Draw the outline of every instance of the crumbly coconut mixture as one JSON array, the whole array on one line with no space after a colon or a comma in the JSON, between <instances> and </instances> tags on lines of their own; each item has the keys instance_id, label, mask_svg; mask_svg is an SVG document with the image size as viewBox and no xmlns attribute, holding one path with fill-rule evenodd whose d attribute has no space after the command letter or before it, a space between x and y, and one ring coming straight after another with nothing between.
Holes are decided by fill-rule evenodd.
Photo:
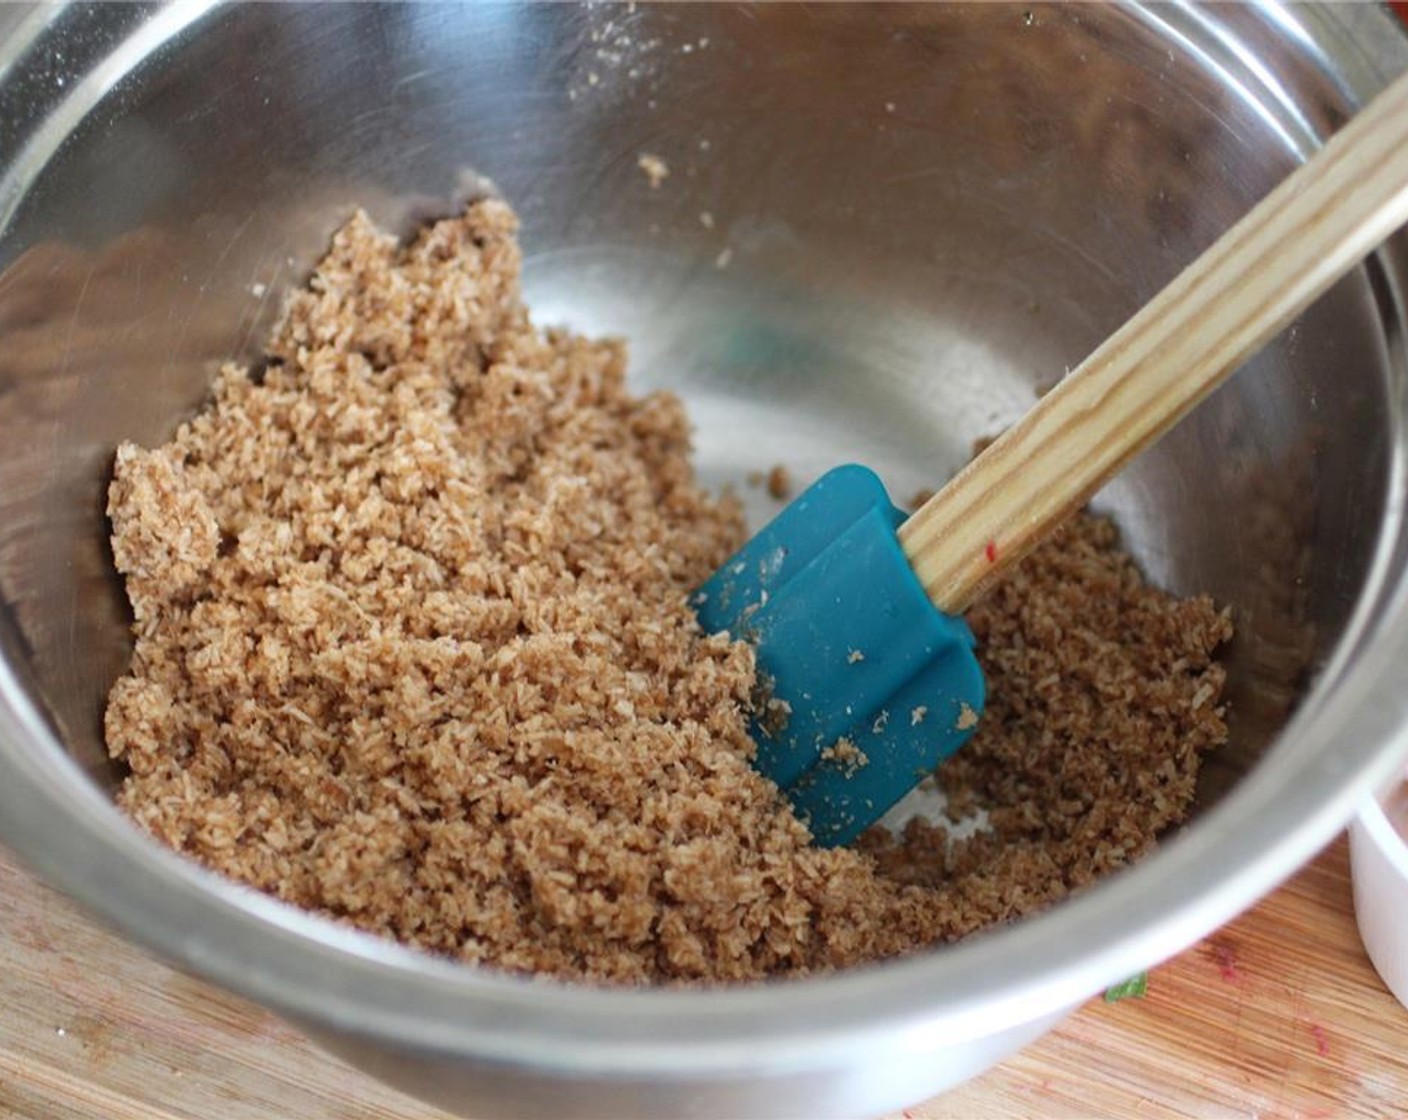
<instances>
[{"instance_id":1,"label":"crumbly coconut mixture","mask_svg":"<svg viewBox=\"0 0 1408 1120\"><path fill-rule=\"evenodd\" d=\"M841 967L912 950L1035 910L1144 852L1189 806L1200 755L1226 738L1218 702L1224 675L1211 656L1230 626L1205 598L1180 601L1144 585L1107 523L1082 515L972 613L992 696L980 731L940 775L955 807L988 809L992 832L955 843L933 826L913 826L898 840L872 833L858 850L817 850L772 785L752 770L747 716L755 669L748 645L701 633L685 598L745 537L738 504L707 495L691 476L686 415L672 395L630 396L622 345L534 328L520 299L515 219L505 204L484 200L400 246L358 214L338 234L306 290L292 296L262 372L226 366L209 405L159 449L119 448L110 496L113 554L133 607L135 651L106 708L107 746L129 769L119 802L152 835L209 866L302 907L434 951L515 970L618 982L734 981Z\"/></svg>"}]
</instances>

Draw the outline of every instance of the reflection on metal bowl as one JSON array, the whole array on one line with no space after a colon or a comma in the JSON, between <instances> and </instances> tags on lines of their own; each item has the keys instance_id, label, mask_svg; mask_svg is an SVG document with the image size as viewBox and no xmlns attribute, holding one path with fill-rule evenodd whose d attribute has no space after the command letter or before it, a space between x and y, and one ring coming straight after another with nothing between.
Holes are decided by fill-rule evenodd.
<instances>
[{"instance_id":1,"label":"reflection on metal bowl","mask_svg":"<svg viewBox=\"0 0 1408 1120\"><path fill-rule=\"evenodd\" d=\"M1128 316L1408 61L1408 40L1378 6L593 6L81 6L0 12L0 595L0 835L46 876L151 949L277 1009L362 1066L450 1109L485 1115L854 1115L902 1105L970 1076L1032 1038L1100 987L1178 950L1260 896L1330 838L1395 764L1407 720L1403 416L1405 248L1400 239L1340 284L1223 390L1100 497L1155 580L1234 605L1239 634L1229 662L1232 742L1206 773L1195 818L1151 860L1037 919L915 958L842 975L729 991L609 991L527 981L447 964L363 938L214 878L155 846L114 810L99 725L102 697L127 657L126 623L106 552L102 498L113 447L123 437L154 444L199 402L220 359L252 356L279 303L353 204L396 229L449 209L491 180L523 214L528 297L541 319L629 337L637 385L676 388L696 418L702 477L718 484L785 461L800 480L844 458L872 463L901 495L942 477ZM671 172L655 191L637 161L656 153Z\"/></svg>"}]
</instances>

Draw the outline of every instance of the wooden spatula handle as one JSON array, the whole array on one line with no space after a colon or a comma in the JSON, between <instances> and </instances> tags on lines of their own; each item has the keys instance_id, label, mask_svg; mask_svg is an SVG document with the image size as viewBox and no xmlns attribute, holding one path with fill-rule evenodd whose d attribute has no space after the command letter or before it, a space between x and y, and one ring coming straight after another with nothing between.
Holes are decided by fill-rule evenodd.
<instances>
[{"instance_id":1,"label":"wooden spatula handle","mask_svg":"<svg viewBox=\"0 0 1408 1120\"><path fill-rule=\"evenodd\" d=\"M1043 540L1067 514L1084 503L1130 459L1163 434L1314 299L1408 221L1408 78L1406 74L1371 102L1317 154L1297 170L899 528L901 543L929 596L941 610L957 614Z\"/></svg>"}]
</instances>

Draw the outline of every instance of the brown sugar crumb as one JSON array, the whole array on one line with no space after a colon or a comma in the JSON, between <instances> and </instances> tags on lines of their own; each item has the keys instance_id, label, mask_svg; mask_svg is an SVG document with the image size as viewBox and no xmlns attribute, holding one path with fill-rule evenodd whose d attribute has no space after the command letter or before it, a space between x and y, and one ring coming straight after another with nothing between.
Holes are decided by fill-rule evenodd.
<instances>
[{"instance_id":1,"label":"brown sugar crumb","mask_svg":"<svg viewBox=\"0 0 1408 1120\"><path fill-rule=\"evenodd\" d=\"M772 696L770 686L766 688L755 688L750 707L755 714L758 728L765 737L776 739L781 735L788 725L793 707L785 700Z\"/></svg>"},{"instance_id":2,"label":"brown sugar crumb","mask_svg":"<svg viewBox=\"0 0 1408 1120\"><path fill-rule=\"evenodd\" d=\"M667 163L659 156L648 153L643 153L638 156L637 165L646 176L651 190L658 190L670 173L670 169Z\"/></svg>"},{"instance_id":3,"label":"brown sugar crumb","mask_svg":"<svg viewBox=\"0 0 1408 1120\"><path fill-rule=\"evenodd\" d=\"M1204 598L1181 602L1145 586L1106 522L1082 516L972 612L992 699L974 738L939 774L951 805L987 809L993 829L952 845L942 829L915 823L898 840L872 832L861 850L821 850L751 761L750 700L758 685L750 646L701 632L686 598L744 539L739 504L704 493L690 470L687 417L673 395L631 396L622 345L535 327L521 301L515 217L504 204L486 200L398 245L358 213L337 235L306 290L291 296L260 378L235 365L221 370L209 405L157 450L121 447L109 496L114 559L133 605L135 646L129 672L112 687L104 720L109 751L129 768L118 801L152 835L209 866L311 911L435 952L516 971L628 983L736 981L830 969L915 950L1035 910L1140 855L1187 810L1201 754L1222 741L1221 672L1211 657L1229 624Z\"/></svg>"},{"instance_id":4,"label":"brown sugar crumb","mask_svg":"<svg viewBox=\"0 0 1408 1120\"><path fill-rule=\"evenodd\" d=\"M820 756L821 762L832 764L840 768L846 776L850 777L869 764L869 759L866 753L848 738L842 737L833 744L823 749Z\"/></svg>"},{"instance_id":5,"label":"brown sugar crumb","mask_svg":"<svg viewBox=\"0 0 1408 1120\"><path fill-rule=\"evenodd\" d=\"M912 709L910 714L911 722L911 726L917 726L924 722L928 712L927 706L923 705L919 705Z\"/></svg>"},{"instance_id":6,"label":"brown sugar crumb","mask_svg":"<svg viewBox=\"0 0 1408 1120\"><path fill-rule=\"evenodd\" d=\"M786 501L792 494L792 483L790 473L785 466L779 464L772 467L768 473L766 481L767 492L775 501Z\"/></svg>"},{"instance_id":7,"label":"brown sugar crumb","mask_svg":"<svg viewBox=\"0 0 1408 1120\"><path fill-rule=\"evenodd\" d=\"M961 703L960 712L955 724L956 730L970 730L979 723L979 715L973 708L966 703ZM1195 695L1195 708L1197 698Z\"/></svg>"},{"instance_id":8,"label":"brown sugar crumb","mask_svg":"<svg viewBox=\"0 0 1408 1120\"><path fill-rule=\"evenodd\" d=\"M853 649L848 654L846 663L854 665L863 662L865 658L863 652L857 649Z\"/></svg>"}]
</instances>

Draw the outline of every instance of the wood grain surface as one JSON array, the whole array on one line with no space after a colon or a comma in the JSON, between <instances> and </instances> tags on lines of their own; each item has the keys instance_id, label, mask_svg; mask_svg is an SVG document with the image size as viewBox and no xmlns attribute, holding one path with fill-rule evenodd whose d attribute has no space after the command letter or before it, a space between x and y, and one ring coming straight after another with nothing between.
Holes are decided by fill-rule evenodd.
<instances>
[{"instance_id":1,"label":"wood grain surface","mask_svg":"<svg viewBox=\"0 0 1408 1120\"><path fill-rule=\"evenodd\" d=\"M906 1120L1168 1120L1188 1117L1257 1120L1397 1119L1408 1115L1408 1013L1382 987L1360 946L1353 922L1346 843L1341 839L1285 887L1215 935L1151 972L1147 997L1111 1003L1094 1000L1029 1049L944 1097L905 1110ZM445 1120L445 1114L418 1104L324 1054L279 1019L170 969L92 923L67 902L0 855L0 1118L20 1120Z\"/></svg>"}]
</instances>

